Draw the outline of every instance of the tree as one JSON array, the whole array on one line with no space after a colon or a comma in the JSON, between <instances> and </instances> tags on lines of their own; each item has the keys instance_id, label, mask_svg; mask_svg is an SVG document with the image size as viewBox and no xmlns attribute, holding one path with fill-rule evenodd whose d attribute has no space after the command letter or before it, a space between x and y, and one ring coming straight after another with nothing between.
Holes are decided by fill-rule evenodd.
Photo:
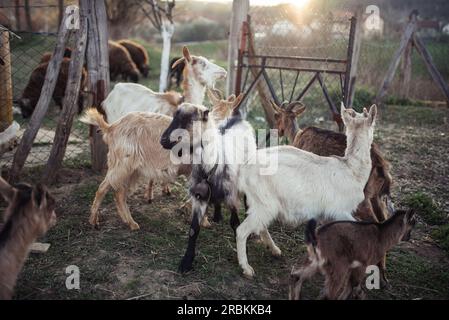
<instances>
[{"instance_id":1,"label":"tree","mask_svg":"<svg viewBox=\"0 0 449 320\"><path fill-rule=\"evenodd\" d=\"M29 0L25 0L25 15L27 27L28 32L29 31L33 31L32 24L31 15L31 11L30 7Z\"/></svg>"},{"instance_id":2,"label":"tree","mask_svg":"<svg viewBox=\"0 0 449 320\"><path fill-rule=\"evenodd\" d=\"M105 3L106 7L106 11L109 24L109 33L112 39L117 39L122 38L125 34L129 33L129 26L137 25L140 21L139 10L139 4L133 1L113 0L106 0Z\"/></svg>"},{"instance_id":3,"label":"tree","mask_svg":"<svg viewBox=\"0 0 449 320\"><path fill-rule=\"evenodd\" d=\"M174 31L173 12L175 5L175 0L160 1L154 0L137 0L140 4L143 12L153 25L161 34L163 42L163 46L161 60L161 68L159 90L160 92L164 92L168 86L169 60L171 45L171 41Z\"/></svg>"}]
</instances>

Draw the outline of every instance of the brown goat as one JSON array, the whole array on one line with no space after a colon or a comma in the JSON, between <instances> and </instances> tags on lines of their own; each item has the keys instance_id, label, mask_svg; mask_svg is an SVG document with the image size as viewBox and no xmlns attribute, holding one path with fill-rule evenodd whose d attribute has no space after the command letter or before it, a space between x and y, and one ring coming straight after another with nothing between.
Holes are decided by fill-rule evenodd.
<instances>
[{"instance_id":1,"label":"brown goat","mask_svg":"<svg viewBox=\"0 0 449 320\"><path fill-rule=\"evenodd\" d=\"M50 61L52 57L52 53L50 52L45 52L41 58L40 63L40 64L49 62ZM68 47L66 47L63 57L66 58L71 58L72 53L72 49Z\"/></svg>"},{"instance_id":2,"label":"brown goat","mask_svg":"<svg viewBox=\"0 0 449 320\"><path fill-rule=\"evenodd\" d=\"M112 81L115 81L120 75L124 81L130 80L136 83L139 81L139 71L136 65L133 61L130 54L125 47L117 43L118 42L108 41L109 51L110 77Z\"/></svg>"},{"instance_id":3,"label":"brown goat","mask_svg":"<svg viewBox=\"0 0 449 320\"><path fill-rule=\"evenodd\" d=\"M142 75L146 78L148 77L149 69L149 59L148 54L145 48L140 44L130 40L125 39L117 41L120 45L125 47L129 53L133 61L136 65Z\"/></svg>"},{"instance_id":4,"label":"brown goat","mask_svg":"<svg viewBox=\"0 0 449 320\"><path fill-rule=\"evenodd\" d=\"M406 241L410 239L411 231L415 224L414 212L398 210L393 216L382 223L370 222L339 221L327 224L317 229L315 220L310 220L305 231L305 237L309 261L302 267L292 270L289 294L290 299L295 300L300 299L302 282L311 277L319 271L325 276L325 283L324 298L333 299L364 298L362 283L368 266L378 264L388 251L401 241Z\"/></svg>"},{"instance_id":5,"label":"brown goat","mask_svg":"<svg viewBox=\"0 0 449 320\"><path fill-rule=\"evenodd\" d=\"M9 204L4 216L5 223L0 232L0 300L11 299L13 295L16 282L18 276L28 255L30 245L39 237L43 236L56 222L56 216L54 211L55 205L55 201L43 185L38 185L34 187L24 184L19 184L13 187L0 177L0 193Z\"/></svg>"},{"instance_id":6,"label":"brown goat","mask_svg":"<svg viewBox=\"0 0 449 320\"><path fill-rule=\"evenodd\" d=\"M346 145L346 136L341 133L337 133L333 131L314 127L308 127L304 130L300 130L297 125L296 118L304 112L306 108L303 104L297 101L289 104L285 102L282 106L278 106L272 101L272 106L275 112L276 125L280 137L285 136L288 138L290 144L300 149L322 156L344 156ZM371 151L372 169L367 183L364 190L365 199L359 206L355 214L356 217L364 221L381 222L386 220L389 215L387 203L389 200L392 178L390 174L390 165L385 159L377 145L374 142L371 147ZM381 262L382 278L382 286L387 285L388 281L385 274L385 260Z\"/></svg>"},{"instance_id":7,"label":"brown goat","mask_svg":"<svg viewBox=\"0 0 449 320\"><path fill-rule=\"evenodd\" d=\"M33 71L19 101L19 105L23 117L27 118L31 116L35 108L40 97L46 74L49 62L38 65ZM53 99L56 105L62 108L63 100L65 94L69 72L70 58L64 58L61 63L61 66L54 92L53 93ZM80 114L82 110L84 101L82 90L84 89L87 79L87 72L83 69L79 96L78 101L78 110Z\"/></svg>"}]
</instances>

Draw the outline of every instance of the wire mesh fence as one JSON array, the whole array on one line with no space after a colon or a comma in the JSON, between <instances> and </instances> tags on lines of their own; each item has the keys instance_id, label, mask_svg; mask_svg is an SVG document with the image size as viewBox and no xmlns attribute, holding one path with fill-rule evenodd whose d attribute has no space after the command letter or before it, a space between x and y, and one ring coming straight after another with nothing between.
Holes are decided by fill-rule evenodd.
<instances>
[{"instance_id":1,"label":"wire mesh fence","mask_svg":"<svg viewBox=\"0 0 449 320\"><path fill-rule=\"evenodd\" d=\"M372 12L366 8L349 1L332 2L320 1L310 1L306 8L287 0L285 3L271 7L254 5L250 1L250 24L256 55L294 56L322 58L321 62L309 61L278 60L277 65L283 68L282 73L278 70L267 70L268 76L271 80L274 91L280 101L295 99L311 80L314 74L310 72L284 70L289 67L308 69L338 69L344 64L333 64L325 59L347 59L350 24L351 17L359 11L359 29L361 38L355 90L354 106L359 107L373 102L400 42L401 36L408 19L408 11L393 14L381 10L373 28ZM416 100L435 103L444 102L446 98L433 80L419 54L414 50L412 56L412 69L409 93L406 97L401 94L402 80L400 64L387 94L386 102L393 104L411 104ZM420 17L417 33L424 40L426 47L432 56L434 63L446 82L449 83L449 37L442 32L443 22L429 21ZM318 123L336 130L330 111L319 83L315 82L301 100L309 107L299 120L300 125ZM322 71L323 81L332 100L338 106L343 97L341 75ZM260 127L266 125L258 96L257 89L248 100L248 107L251 117L259 120ZM249 74L247 81L254 80L254 75ZM267 62L273 64L273 59Z\"/></svg>"},{"instance_id":2,"label":"wire mesh fence","mask_svg":"<svg viewBox=\"0 0 449 320\"><path fill-rule=\"evenodd\" d=\"M45 77L46 68L50 57L56 43L56 34L52 33L22 32L14 32L15 35L9 36L12 87L13 91L13 102L14 120L18 122L21 128L18 138L20 139L27 127L30 117L39 98ZM59 115L62 105L66 78L69 59L63 62L53 98L26 162L26 167L42 167L48 160L53 143L56 127L59 119ZM68 165L77 165L86 164L90 160L89 128L75 119L68 143L64 161ZM14 155L14 149L2 155L0 162L2 169L10 169ZM73 41L68 41L70 46Z\"/></svg>"}]
</instances>

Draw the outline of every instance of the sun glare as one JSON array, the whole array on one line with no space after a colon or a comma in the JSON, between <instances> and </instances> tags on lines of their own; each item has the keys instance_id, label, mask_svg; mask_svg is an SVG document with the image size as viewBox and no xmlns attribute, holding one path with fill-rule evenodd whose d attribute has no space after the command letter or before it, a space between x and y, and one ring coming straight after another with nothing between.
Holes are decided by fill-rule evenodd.
<instances>
[{"instance_id":1,"label":"sun glare","mask_svg":"<svg viewBox=\"0 0 449 320\"><path fill-rule=\"evenodd\" d=\"M287 3L292 4L298 7L303 7L308 4L310 0L250 0L250 4L253 5L273 6L276 5Z\"/></svg>"}]
</instances>

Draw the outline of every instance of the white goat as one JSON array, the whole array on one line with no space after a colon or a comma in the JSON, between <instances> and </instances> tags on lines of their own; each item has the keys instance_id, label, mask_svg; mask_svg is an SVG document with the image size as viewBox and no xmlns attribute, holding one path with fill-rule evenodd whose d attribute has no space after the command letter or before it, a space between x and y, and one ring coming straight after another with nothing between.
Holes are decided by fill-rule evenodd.
<instances>
[{"instance_id":1,"label":"white goat","mask_svg":"<svg viewBox=\"0 0 449 320\"><path fill-rule=\"evenodd\" d=\"M173 67L182 62L186 62L183 73L184 80L182 85L183 91L183 96L176 92L158 93L140 84L128 83L118 83L103 102L102 106L106 114L108 123L112 123L127 114L134 111L147 111L172 116L176 110L177 106L183 101L198 104L203 104L206 87L213 87L217 80L226 77L226 71L222 68L203 57L191 56L187 47L183 47L183 57L174 63Z\"/></svg>"},{"instance_id":2,"label":"white goat","mask_svg":"<svg viewBox=\"0 0 449 320\"><path fill-rule=\"evenodd\" d=\"M270 248L273 255L279 256L281 252L271 238L267 228L277 218L288 223L294 224L318 217L336 220L355 220L351 214L364 199L364 188L367 182L371 169L370 147L372 143L374 126L377 109L374 104L368 112L365 108L363 114L359 114L351 109L346 109L342 104L341 113L346 128L347 146L344 157L333 156L323 157L289 146L283 146L257 150L257 161L241 166L238 175L239 190L246 194L249 208L247 217L237 229L236 235L238 260L246 277L253 277L254 271L247 261L246 242L249 235L253 233L260 234L262 241ZM277 163L277 172L272 175L261 175L262 166L258 162L263 156L271 163Z\"/></svg>"}]
</instances>

